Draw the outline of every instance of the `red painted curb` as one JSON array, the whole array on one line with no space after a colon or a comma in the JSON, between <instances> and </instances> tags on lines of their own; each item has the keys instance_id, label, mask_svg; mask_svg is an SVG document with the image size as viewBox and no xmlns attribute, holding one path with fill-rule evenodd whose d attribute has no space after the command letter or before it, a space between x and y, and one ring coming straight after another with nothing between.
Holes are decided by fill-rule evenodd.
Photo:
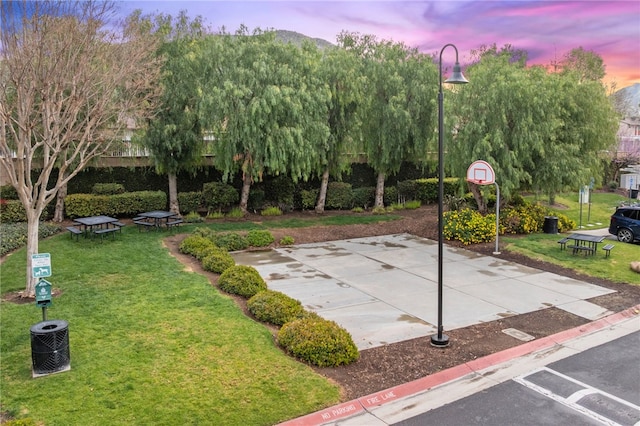
<instances>
[{"instance_id":1,"label":"red painted curb","mask_svg":"<svg viewBox=\"0 0 640 426\"><path fill-rule=\"evenodd\" d=\"M379 406L412 395L427 391L435 387L487 368L527 354L561 344L579 336L603 329L640 315L640 304L625 310L586 324L548 336L474 360L458 366L450 368L416 380L322 410L308 415L281 423L277 426L319 426L328 422L342 419L363 413L369 408Z\"/></svg>"}]
</instances>

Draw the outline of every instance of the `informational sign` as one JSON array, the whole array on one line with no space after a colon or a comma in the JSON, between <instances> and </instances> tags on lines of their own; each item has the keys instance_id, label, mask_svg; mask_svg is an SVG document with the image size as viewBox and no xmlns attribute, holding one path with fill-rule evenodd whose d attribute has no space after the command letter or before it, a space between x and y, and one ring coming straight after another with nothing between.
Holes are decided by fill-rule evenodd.
<instances>
[{"instance_id":1,"label":"informational sign","mask_svg":"<svg viewBox=\"0 0 640 426\"><path fill-rule=\"evenodd\" d=\"M45 306L49 306L51 303L51 283L44 279L40 279L38 283L35 286L35 297L36 305L44 307Z\"/></svg>"},{"instance_id":2,"label":"informational sign","mask_svg":"<svg viewBox=\"0 0 640 426\"><path fill-rule=\"evenodd\" d=\"M49 253L40 253L38 254L33 254L31 258L32 274L33 278L42 278L51 276L51 258Z\"/></svg>"},{"instance_id":3,"label":"informational sign","mask_svg":"<svg viewBox=\"0 0 640 426\"><path fill-rule=\"evenodd\" d=\"M469 167L467 171L467 181L480 185L490 185L495 183L495 173L491 165L485 161L479 160L472 163Z\"/></svg>"}]
</instances>

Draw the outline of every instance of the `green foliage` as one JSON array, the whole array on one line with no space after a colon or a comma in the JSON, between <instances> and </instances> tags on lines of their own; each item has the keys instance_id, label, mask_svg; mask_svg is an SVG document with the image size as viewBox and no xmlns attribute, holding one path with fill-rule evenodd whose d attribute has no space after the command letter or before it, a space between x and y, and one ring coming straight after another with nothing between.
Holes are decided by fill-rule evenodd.
<instances>
[{"instance_id":1,"label":"green foliage","mask_svg":"<svg viewBox=\"0 0 640 426\"><path fill-rule=\"evenodd\" d=\"M123 185L118 183L97 183L93 185L91 193L97 195L110 195L121 194L125 192L125 189Z\"/></svg>"},{"instance_id":2,"label":"green foliage","mask_svg":"<svg viewBox=\"0 0 640 426\"><path fill-rule=\"evenodd\" d=\"M406 181L403 185L403 195L405 190L409 193L415 192L415 196L410 199L417 199L426 204L438 203L438 178L422 178L414 180L412 185ZM455 195L460 181L458 178L444 178L443 185L444 195ZM407 188L413 188L412 190L408 190Z\"/></svg>"},{"instance_id":3,"label":"green foliage","mask_svg":"<svg viewBox=\"0 0 640 426\"><path fill-rule=\"evenodd\" d=\"M299 301L292 298L280 292L271 290L266 290L256 294L247 301L247 309L260 321L265 322L279 326L291 321L301 318L304 314L304 309Z\"/></svg>"},{"instance_id":4,"label":"green foliage","mask_svg":"<svg viewBox=\"0 0 640 426\"><path fill-rule=\"evenodd\" d=\"M525 204L507 208L501 213L500 221L501 227L504 227L504 232L508 234L527 234L539 232L543 229L544 217L547 215L548 211L544 206L537 204L525 203Z\"/></svg>"},{"instance_id":5,"label":"green foliage","mask_svg":"<svg viewBox=\"0 0 640 426\"><path fill-rule=\"evenodd\" d=\"M202 203L202 192L196 191L190 192L178 192L178 201L180 208L181 212L195 212L201 207Z\"/></svg>"},{"instance_id":6,"label":"green foliage","mask_svg":"<svg viewBox=\"0 0 640 426\"><path fill-rule=\"evenodd\" d=\"M226 209L239 202L239 192L231 185L220 182L209 182L204 184L203 185L202 198L204 206L210 211L221 210Z\"/></svg>"},{"instance_id":7,"label":"green foliage","mask_svg":"<svg viewBox=\"0 0 640 426\"><path fill-rule=\"evenodd\" d=\"M38 426L39 424L34 419L30 418L23 418L21 419L17 419L9 420L5 422L5 426Z\"/></svg>"},{"instance_id":8,"label":"green foliage","mask_svg":"<svg viewBox=\"0 0 640 426\"><path fill-rule=\"evenodd\" d=\"M200 223L204 222L204 218L198 213L194 211L192 211L183 216L183 219L185 223Z\"/></svg>"},{"instance_id":9,"label":"green foliage","mask_svg":"<svg viewBox=\"0 0 640 426\"><path fill-rule=\"evenodd\" d=\"M26 222L27 220L26 213L22 204L19 200L11 200L1 199L0 204L0 223L9 223ZM41 220L49 220L53 215L53 208L52 204L48 204L45 208L41 216Z\"/></svg>"},{"instance_id":10,"label":"green foliage","mask_svg":"<svg viewBox=\"0 0 640 426\"><path fill-rule=\"evenodd\" d=\"M181 243L179 247L180 252L182 253L191 255L199 259L211 249L217 247L212 240L204 236L194 233L194 234L187 236Z\"/></svg>"},{"instance_id":11,"label":"green foliage","mask_svg":"<svg viewBox=\"0 0 640 426\"><path fill-rule=\"evenodd\" d=\"M214 212L209 212L206 217L208 219L213 219L211 220L219 219L223 219L225 216L225 214L220 211L216 211Z\"/></svg>"},{"instance_id":12,"label":"green foliage","mask_svg":"<svg viewBox=\"0 0 640 426\"><path fill-rule=\"evenodd\" d=\"M443 214L444 225L443 226L443 237L449 240L460 240L464 245L474 244L492 241L495 239L495 225L496 219L495 214L491 214L484 216L475 210L467 209L456 211L448 211Z\"/></svg>"},{"instance_id":13,"label":"green foliage","mask_svg":"<svg viewBox=\"0 0 640 426\"><path fill-rule=\"evenodd\" d=\"M404 203L404 208L407 209L412 210L417 209L421 207L421 203L420 200L409 200Z\"/></svg>"},{"instance_id":14,"label":"green foliage","mask_svg":"<svg viewBox=\"0 0 640 426\"><path fill-rule=\"evenodd\" d=\"M246 237L248 244L253 247L267 247L276 240L273 235L270 231L266 230L251 230L247 233Z\"/></svg>"},{"instance_id":15,"label":"green foliage","mask_svg":"<svg viewBox=\"0 0 640 426\"><path fill-rule=\"evenodd\" d=\"M383 199L384 205L389 205L401 203L398 192L397 187L393 186L385 186L384 189Z\"/></svg>"},{"instance_id":16,"label":"green foliage","mask_svg":"<svg viewBox=\"0 0 640 426\"><path fill-rule=\"evenodd\" d=\"M375 187L360 187L352 190L352 202L353 206L361 208L366 209L373 205L375 201Z\"/></svg>"},{"instance_id":17,"label":"green foliage","mask_svg":"<svg viewBox=\"0 0 640 426\"><path fill-rule=\"evenodd\" d=\"M19 198L17 192L13 186L11 185L2 185L4 186L0 186L0 199L9 200L18 200Z\"/></svg>"},{"instance_id":18,"label":"green foliage","mask_svg":"<svg viewBox=\"0 0 640 426\"><path fill-rule=\"evenodd\" d=\"M361 207L355 207L350 210L354 213L363 213L365 210Z\"/></svg>"},{"instance_id":19,"label":"green foliage","mask_svg":"<svg viewBox=\"0 0 640 426\"><path fill-rule=\"evenodd\" d=\"M444 204L447 208L447 209L452 211L461 210L467 208L467 200L465 196L461 197L451 194L446 194L444 197Z\"/></svg>"},{"instance_id":20,"label":"green foliage","mask_svg":"<svg viewBox=\"0 0 640 426\"><path fill-rule=\"evenodd\" d=\"M322 367L333 367L350 364L359 358L358 350L349 333L335 322L326 320L316 317L308 317L292 321L283 325L277 336L278 343L291 355L310 364Z\"/></svg>"},{"instance_id":21,"label":"green foliage","mask_svg":"<svg viewBox=\"0 0 640 426\"><path fill-rule=\"evenodd\" d=\"M27 243L27 225L25 222L13 223L8 223L2 222L0 225L0 256L2 256L26 245ZM38 236L40 240L56 234L62 231L62 227L54 224L41 222L38 227Z\"/></svg>"},{"instance_id":22,"label":"green foliage","mask_svg":"<svg viewBox=\"0 0 640 426\"><path fill-rule=\"evenodd\" d=\"M279 207L268 207L261 211L261 215L264 216L280 216L283 214L282 211Z\"/></svg>"},{"instance_id":23,"label":"green foliage","mask_svg":"<svg viewBox=\"0 0 640 426\"><path fill-rule=\"evenodd\" d=\"M226 215L227 218L239 219L244 217L246 215L245 214L240 208L236 207L230 210Z\"/></svg>"},{"instance_id":24,"label":"green foliage","mask_svg":"<svg viewBox=\"0 0 640 426\"><path fill-rule=\"evenodd\" d=\"M225 250L230 251L236 251L243 250L249 247L249 243L247 240L247 238L237 233L224 233L216 234L211 237L215 245Z\"/></svg>"},{"instance_id":25,"label":"green foliage","mask_svg":"<svg viewBox=\"0 0 640 426\"><path fill-rule=\"evenodd\" d=\"M388 213L386 209L383 207L375 207L372 209L372 213L375 215L384 215Z\"/></svg>"},{"instance_id":26,"label":"green foliage","mask_svg":"<svg viewBox=\"0 0 640 426\"><path fill-rule=\"evenodd\" d=\"M397 183L397 187L398 195L403 198L412 200L416 200L420 199L419 183L415 180L404 180L406 181L401 181Z\"/></svg>"},{"instance_id":27,"label":"green foliage","mask_svg":"<svg viewBox=\"0 0 640 426\"><path fill-rule=\"evenodd\" d=\"M101 215L107 215L116 217L125 216L132 216L140 212L166 209L167 203L167 197L165 192L161 191L139 191L137 192L127 192L122 194L110 195L76 194L70 194L65 199L65 207L66 215L71 218Z\"/></svg>"},{"instance_id":28,"label":"green foliage","mask_svg":"<svg viewBox=\"0 0 640 426\"><path fill-rule=\"evenodd\" d=\"M264 207L265 203L265 190L258 188L251 188L250 190L248 204L248 208L252 210L260 210Z\"/></svg>"},{"instance_id":29,"label":"green foliage","mask_svg":"<svg viewBox=\"0 0 640 426\"><path fill-rule=\"evenodd\" d=\"M213 272L220 274L229 268L235 265L235 261L228 252L220 248L215 248L208 251L206 257L202 258L202 265L205 270Z\"/></svg>"},{"instance_id":30,"label":"green foliage","mask_svg":"<svg viewBox=\"0 0 640 426\"><path fill-rule=\"evenodd\" d=\"M221 275L218 281L218 284L222 290L228 293L239 295L246 298L250 298L259 292L267 290L267 285L256 269L250 266L242 265L235 265L225 270Z\"/></svg>"},{"instance_id":31,"label":"green foliage","mask_svg":"<svg viewBox=\"0 0 640 426\"><path fill-rule=\"evenodd\" d=\"M352 185L344 182L337 182L329 182L326 197L325 208L330 209L350 209L352 206Z\"/></svg>"},{"instance_id":32,"label":"green foliage","mask_svg":"<svg viewBox=\"0 0 640 426\"><path fill-rule=\"evenodd\" d=\"M294 193L295 185L291 178L281 175L266 181L265 180L264 187L265 198L267 202L278 206L284 211L289 211L293 209L294 203Z\"/></svg>"},{"instance_id":33,"label":"green foliage","mask_svg":"<svg viewBox=\"0 0 640 426\"><path fill-rule=\"evenodd\" d=\"M287 245L293 245L295 241L293 237L291 236L284 236L280 239L279 244L284 246Z\"/></svg>"},{"instance_id":34,"label":"green foliage","mask_svg":"<svg viewBox=\"0 0 640 426\"><path fill-rule=\"evenodd\" d=\"M300 190L301 197L302 207L304 209L313 209L316 205L319 193L319 189L313 189L309 190Z\"/></svg>"}]
</instances>

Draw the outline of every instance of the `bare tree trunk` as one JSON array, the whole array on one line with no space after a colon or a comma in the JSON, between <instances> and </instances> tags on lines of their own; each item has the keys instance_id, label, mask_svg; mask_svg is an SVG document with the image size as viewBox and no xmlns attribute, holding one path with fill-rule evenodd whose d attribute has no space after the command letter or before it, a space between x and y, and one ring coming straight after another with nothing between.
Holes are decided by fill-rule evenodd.
<instances>
[{"instance_id":1,"label":"bare tree trunk","mask_svg":"<svg viewBox=\"0 0 640 426\"><path fill-rule=\"evenodd\" d=\"M483 215L487 213L488 209L486 201L482 195L479 185L473 183L469 183L469 187L476 201L478 208L479 213L483 214Z\"/></svg>"},{"instance_id":2,"label":"bare tree trunk","mask_svg":"<svg viewBox=\"0 0 640 426\"><path fill-rule=\"evenodd\" d=\"M379 173L377 177L376 191L375 198L374 208L375 208L379 207L384 208L384 190L385 174L383 173Z\"/></svg>"},{"instance_id":3,"label":"bare tree trunk","mask_svg":"<svg viewBox=\"0 0 640 426\"><path fill-rule=\"evenodd\" d=\"M178 198L177 189L177 175L174 173L168 173L169 197L169 212L176 214L180 214Z\"/></svg>"},{"instance_id":4,"label":"bare tree trunk","mask_svg":"<svg viewBox=\"0 0 640 426\"><path fill-rule=\"evenodd\" d=\"M32 255L38 253L39 247L39 221L41 213L27 207L26 211L27 219L27 252L26 279L27 283L25 291L23 295L24 297L35 298L35 287L37 280L32 275Z\"/></svg>"},{"instance_id":5,"label":"bare tree trunk","mask_svg":"<svg viewBox=\"0 0 640 426\"><path fill-rule=\"evenodd\" d=\"M315 209L316 213L322 214L324 211L326 200L326 196L328 185L329 176L329 172L328 167L323 173L319 195Z\"/></svg>"},{"instance_id":6,"label":"bare tree trunk","mask_svg":"<svg viewBox=\"0 0 640 426\"><path fill-rule=\"evenodd\" d=\"M251 178L249 173L245 173L243 179L243 183L241 193L240 202L239 206L243 213L247 213L248 208L247 210L249 196L251 185Z\"/></svg>"},{"instance_id":7,"label":"bare tree trunk","mask_svg":"<svg viewBox=\"0 0 640 426\"><path fill-rule=\"evenodd\" d=\"M55 212L54 213L53 221L59 223L64 220L64 201L67 195L67 185L65 182L59 189L56 198Z\"/></svg>"}]
</instances>

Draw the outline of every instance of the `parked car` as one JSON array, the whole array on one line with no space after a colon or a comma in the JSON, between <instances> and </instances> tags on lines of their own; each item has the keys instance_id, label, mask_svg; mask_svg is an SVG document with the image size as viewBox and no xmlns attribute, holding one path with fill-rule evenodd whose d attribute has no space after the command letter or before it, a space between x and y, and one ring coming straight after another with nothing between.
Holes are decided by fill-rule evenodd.
<instances>
[{"instance_id":1,"label":"parked car","mask_svg":"<svg viewBox=\"0 0 640 426\"><path fill-rule=\"evenodd\" d=\"M640 206L627 206L623 207L618 207L615 213L611 216L609 228L609 233L617 236L618 240L622 242L626 242L630 243L636 240L640 240Z\"/></svg>"}]
</instances>

